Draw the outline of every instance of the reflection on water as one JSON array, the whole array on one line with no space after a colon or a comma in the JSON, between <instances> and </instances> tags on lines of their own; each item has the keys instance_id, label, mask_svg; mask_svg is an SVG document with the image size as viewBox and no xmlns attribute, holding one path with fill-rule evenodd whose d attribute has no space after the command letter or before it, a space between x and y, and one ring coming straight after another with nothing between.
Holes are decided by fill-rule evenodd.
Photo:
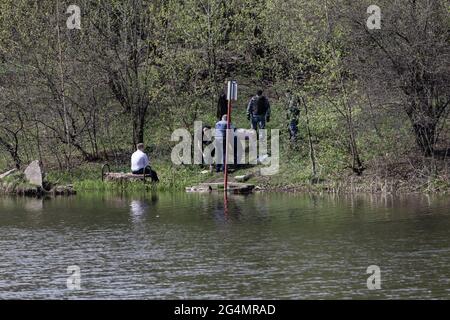
<instances>
[{"instance_id":1,"label":"reflection on water","mask_svg":"<svg viewBox=\"0 0 450 320\"><path fill-rule=\"evenodd\" d=\"M276 194L258 194L246 196L230 196L225 202L223 195L149 193L141 196L80 194L76 197L49 199L0 198L0 298L142 298L149 299L172 298L285 298L292 299L325 298L450 298L450 237L450 197L333 196ZM66 269L71 264L81 268L82 288L78 292L66 289ZM382 291L369 291L366 285L367 277L366 270L369 265L379 265L382 276Z\"/></svg>"},{"instance_id":2,"label":"reflection on water","mask_svg":"<svg viewBox=\"0 0 450 320\"><path fill-rule=\"evenodd\" d=\"M25 210L32 212L41 212L43 209L43 199L29 199L29 200L25 202L24 206Z\"/></svg>"},{"instance_id":3,"label":"reflection on water","mask_svg":"<svg viewBox=\"0 0 450 320\"><path fill-rule=\"evenodd\" d=\"M152 206L153 206L157 203L158 199L158 195L155 193L148 198L130 200L130 208L132 219L133 222L137 222L141 221L143 216L150 211Z\"/></svg>"}]
</instances>

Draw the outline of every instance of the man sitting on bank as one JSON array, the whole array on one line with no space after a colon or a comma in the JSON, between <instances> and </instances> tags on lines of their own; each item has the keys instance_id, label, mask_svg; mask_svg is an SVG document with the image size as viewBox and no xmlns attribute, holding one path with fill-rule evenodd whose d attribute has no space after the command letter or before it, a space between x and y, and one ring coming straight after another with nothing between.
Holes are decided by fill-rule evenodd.
<instances>
[{"instance_id":1,"label":"man sitting on bank","mask_svg":"<svg viewBox=\"0 0 450 320\"><path fill-rule=\"evenodd\" d=\"M138 145L137 143L137 151L132 154L131 161L131 167L132 173L137 175L140 174L146 174L150 175L153 182L158 182L159 180L157 176L156 172L151 169L149 159L147 155L145 154L144 149L144 145L143 143L139 143Z\"/></svg>"}]
</instances>

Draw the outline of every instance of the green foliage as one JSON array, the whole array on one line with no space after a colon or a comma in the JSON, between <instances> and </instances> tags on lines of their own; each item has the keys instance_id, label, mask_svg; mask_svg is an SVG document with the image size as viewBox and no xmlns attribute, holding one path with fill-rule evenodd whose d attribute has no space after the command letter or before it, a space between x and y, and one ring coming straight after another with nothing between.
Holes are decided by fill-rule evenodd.
<instances>
[{"instance_id":1,"label":"green foliage","mask_svg":"<svg viewBox=\"0 0 450 320\"><path fill-rule=\"evenodd\" d=\"M168 162L157 162L151 165L157 173L160 180L159 184L154 184L147 180L146 183L140 181L124 182L101 182L101 165L99 164L82 166L70 172L65 172L53 171L46 177L51 183L73 184L76 191L116 191L141 192L151 190L167 191L170 190L183 190L187 187L196 184L209 177L209 175L201 175L200 172L204 169L199 166L175 166ZM129 172L129 166L112 166L111 170L115 172Z\"/></svg>"},{"instance_id":2,"label":"green foliage","mask_svg":"<svg viewBox=\"0 0 450 320\"><path fill-rule=\"evenodd\" d=\"M44 161L50 182L73 183L81 189L106 190L110 189L145 190L153 187L140 184L119 185L100 183L100 162L110 162L115 170L128 171L130 155L137 140L143 140L161 180L158 189L180 189L208 178L199 174L200 168L193 166L175 167L170 164L170 152L175 143L170 141L171 133L178 128L193 130L194 120L213 126L216 121L215 110L218 96L224 88L225 81L233 78L239 81L239 101L233 103L233 123L238 127L249 128L245 110L249 99L259 87L264 89L273 109L268 129L280 129L282 154L280 175L260 181L271 185L310 184L313 177L309 142L311 138L319 179L331 180L352 174L360 161L365 170L376 171L376 164L386 157L394 161L417 154L417 133L414 126L436 116L433 110L441 110L447 93L448 45L448 12L439 10L444 1L417 1L417 15L410 15L413 2L403 5L382 0L386 28L376 33L367 32L364 26L366 18L366 1L325 0L321 1L299 0L163 0L109 1L81 0L77 3L82 9L82 30L65 29L66 9L70 2L61 0L59 8L51 1L4 0L0 4L0 167L5 169L37 159ZM286 89L305 99L309 110L307 120L305 104L301 106L298 142L289 142ZM442 129L441 146L446 149L449 139L446 111L437 122ZM425 91L425 96L412 99L400 89L420 82L413 96ZM411 19L429 22L430 37L425 35L419 24L413 25ZM411 117L411 104L433 100L417 109L424 111ZM426 76L416 78L407 72L415 70ZM436 93L436 99L428 99L427 93ZM389 57L378 47L381 42ZM405 42L398 34L409 37Z\"/></svg>"}]
</instances>

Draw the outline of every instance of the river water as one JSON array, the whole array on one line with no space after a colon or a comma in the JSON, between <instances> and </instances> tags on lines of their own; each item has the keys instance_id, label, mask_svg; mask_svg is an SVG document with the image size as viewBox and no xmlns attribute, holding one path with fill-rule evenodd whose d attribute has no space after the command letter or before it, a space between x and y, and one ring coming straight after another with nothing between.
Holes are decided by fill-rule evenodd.
<instances>
[{"instance_id":1,"label":"river water","mask_svg":"<svg viewBox=\"0 0 450 320\"><path fill-rule=\"evenodd\" d=\"M425 298L450 299L450 198L419 196L390 197L374 196L324 196L281 194L258 194L247 196L229 196L226 206L222 195L167 193L137 196L81 194L74 197L50 199L0 198L0 299L223 299L377 299L398 298L402 299ZM380 283L381 290L369 290L367 268L373 265L379 266L380 276L370 283ZM74 266L80 273L68 273L68 266Z\"/></svg>"}]
</instances>

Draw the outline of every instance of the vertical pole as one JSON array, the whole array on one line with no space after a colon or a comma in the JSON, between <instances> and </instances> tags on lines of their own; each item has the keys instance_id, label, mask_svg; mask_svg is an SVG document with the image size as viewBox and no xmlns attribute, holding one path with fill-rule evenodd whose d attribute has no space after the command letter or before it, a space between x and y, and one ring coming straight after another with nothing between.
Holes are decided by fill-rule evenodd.
<instances>
[{"instance_id":1,"label":"vertical pole","mask_svg":"<svg viewBox=\"0 0 450 320\"><path fill-rule=\"evenodd\" d=\"M224 216L227 220L228 216L228 194L225 190L224 195Z\"/></svg>"},{"instance_id":2,"label":"vertical pole","mask_svg":"<svg viewBox=\"0 0 450 320\"><path fill-rule=\"evenodd\" d=\"M229 132L231 121L231 94L228 101L227 120L227 127L225 145L225 152L224 167L225 165L224 172L224 192L227 192L228 188L228 154Z\"/></svg>"}]
</instances>

